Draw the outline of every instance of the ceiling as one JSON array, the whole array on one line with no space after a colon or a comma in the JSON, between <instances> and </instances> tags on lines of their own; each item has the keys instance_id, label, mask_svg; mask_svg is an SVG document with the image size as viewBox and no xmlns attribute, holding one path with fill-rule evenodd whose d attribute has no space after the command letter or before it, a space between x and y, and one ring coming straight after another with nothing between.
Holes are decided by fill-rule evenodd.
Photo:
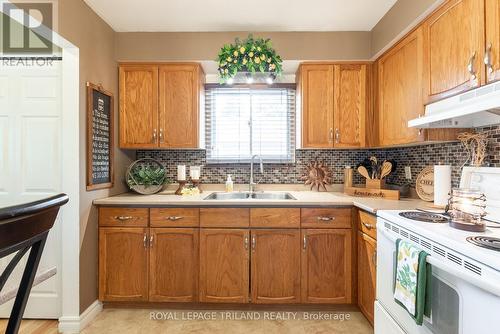
<instances>
[{"instance_id":1,"label":"ceiling","mask_svg":"<svg viewBox=\"0 0 500 334\"><path fill-rule=\"evenodd\" d=\"M233 0L84 0L90 7L116 31L122 32L143 31L168 32L243 31L370 31L375 25L392 6L397 0L306 0L253 0L247 1Z\"/></svg>"}]
</instances>

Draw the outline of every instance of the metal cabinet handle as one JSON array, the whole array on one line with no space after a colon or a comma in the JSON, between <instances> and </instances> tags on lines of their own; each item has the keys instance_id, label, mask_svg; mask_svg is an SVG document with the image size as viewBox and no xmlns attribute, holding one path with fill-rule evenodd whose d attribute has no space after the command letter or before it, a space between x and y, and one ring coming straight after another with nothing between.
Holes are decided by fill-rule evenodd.
<instances>
[{"instance_id":1,"label":"metal cabinet handle","mask_svg":"<svg viewBox=\"0 0 500 334\"><path fill-rule=\"evenodd\" d=\"M164 142L163 129L161 128L160 127L159 136L160 143L163 143Z\"/></svg>"},{"instance_id":2,"label":"metal cabinet handle","mask_svg":"<svg viewBox=\"0 0 500 334\"><path fill-rule=\"evenodd\" d=\"M149 247L152 248L153 248L154 235L151 235L149 239Z\"/></svg>"},{"instance_id":3,"label":"metal cabinet handle","mask_svg":"<svg viewBox=\"0 0 500 334\"><path fill-rule=\"evenodd\" d=\"M157 139L157 131L156 127L153 131L153 143L155 143Z\"/></svg>"},{"instance_id":4,"label":"metal cabinet handle","mask_svg":"<svg viewBox=\"0 0 500 334\"><path fill-rule=\"evenodd\" d=\"M329 142L332 142L334 137L333 130L333 128L330 128L329 133Z\"/></svg>"},{"instance_id":5,"label":"metal cabinet handle","mask_svg":"<svg viewBox=\"0 0 500 334\"><path fill-rule=\"evenodd\" d=\"M147 244L148 238L147 240L147 235L148 234L144 233L143 242L144 248L147 248L148 245Z\"/></svg>"},{"instance_id":6,"label":"metal cabinet handle","mask_svg":"<svg viewBox=\"0 0 500 334\"><path fill-rule=\"evenodd\" d=\"M340 132L338 128L336 128L335 131L335 142L338 143L340 142Z\"/></svg>"},{"instance_id":7,"label":"metal cabinet handle","mask_svg":"<svg viewBox=\"0 0 500 334\"><path fill-rule=\"evenodd\" d=\"M362 221L362 225L369 230L373 229L374 227L374 225L363 222Z\"/></svg>"},{"instance_id":8,"label":"metal cabinet handle","mask_svg":"<svg viewBox=\"0 0 500 334\"><path fill-rule=\"evenodd\" d=\"M245 250L248 250L249 243L249 239L248 235L245 235L244 242L244 246Z\"/></svg>"},{"instance_id":9,"label":"metal cabinet handle","mask_svg":"<svg viewBox=\"0 0 500 334\"><path fill-rule=\"evenodd\" d=\"M307 247L307 235L304 235L303 238L303 249L305 250Z\"/></svg>"},{"instance_id":10,"label":"metal cabinet handle","mask_svg":"<svg viewBox=\"0 0 500 334\"><path fill-rule=\"evenodd\" d=\"M327 222L335 220L335 217L334 217L318 216L317 219L319 221Z\"/></svg>"},{"instance_id":11,"label":"metal cabinet handle","mask_svg":"<svg viewBox=\"0 0 500 334\"><path fill-rule=\"evenodd\" d=\"M492 45L493 44L489 43L485 51L484 60L483 58L484 63L486 66L488 73L493 73L493 68L491 56Z\"/></svg>"},{"instance_id":12,"label":"metal cabinet handle","mask_svg":"<svg viewBox=\"0 0 500 334\"><path fill-rule=\"evenodd\" d=\"M476 52L474 51L472 55L469 59L468 66L467 64L467 69L471 76L471 80L475 80L476 78L476 73L474 68L474 64L476 56Z\"/></svg>"},{"instance_id":13,"label":"metal cabinet handle","mask_svg":"<svg viewBox=\"0 0 500 334\"><path fill-rule=\"evenodd\" d=\"M376 267L377 263L377 250L374 250L374 252L372 256L372 262Z\"/></svg>"},{"instance_id":14,"label":"metal cabinet handle","mask_svg":"<svg viewBox=\"0 0 500 334\"><path fill-rule=\"evenodd\" d=\"M133 216L115 216L114 219L124 222L122 221L125 221L133 219Z\"/></svg>"},{"instance_id":15,"label":"metal cabinet handle","mask_svg":"<svg viewBox=\"0 0 500 334\"><path fill-rule=\"evenodd\" d=\"M171 221L175 221L185 218L181 216L168 216L170 217L166 217L166 219Z\"/></svg>"},{"instance_id":16,"label":"metal cabinet handle","mask_svg":"<svg viewBox=\"0 0 500 334\"><path fill-rule=\"evenodd\" d=\"M255 250L256 246L256 240L255 236L252 236L252 250Z\"/></svg>"}]
</instances>

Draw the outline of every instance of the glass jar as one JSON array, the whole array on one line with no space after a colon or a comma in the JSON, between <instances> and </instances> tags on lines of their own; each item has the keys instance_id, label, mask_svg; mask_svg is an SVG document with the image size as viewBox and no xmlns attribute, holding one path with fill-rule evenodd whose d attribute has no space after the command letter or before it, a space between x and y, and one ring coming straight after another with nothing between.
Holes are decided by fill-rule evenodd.
<instances>
[{"instance_id":1,"label":"glass jar","mask_svg":"<svg viewBox=\"0 0 500 334\"><path fill-rule=\"evenodd\" d=\"M456 188L452 189L451 196L449 200L449 208L452 221L468 224L483 224L482 219L486 214L485 210L486 206L486 197L481 191L477 189Z\"/></svg>"}]
</instances>

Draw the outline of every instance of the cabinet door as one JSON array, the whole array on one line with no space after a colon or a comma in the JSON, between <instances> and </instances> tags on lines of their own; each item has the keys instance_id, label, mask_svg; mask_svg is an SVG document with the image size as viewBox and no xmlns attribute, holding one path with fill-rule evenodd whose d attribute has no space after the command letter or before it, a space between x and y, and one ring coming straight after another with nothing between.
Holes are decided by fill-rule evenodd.
<instances>
[{"instance_id":1,"label":"cabinet door","mask_svg":"<svg viewBox=\"0 0 500 334\"><path fill-rule=\"evenodd\" d=\"M121 65L119 69L120 99L120 148L153 148L158 147L158 67L146 65Z\"/></svg>"},{"instance_id":2,"label":"cabinet door","mask_svg":"<svg viewBox=\"0 0 500 334\"><path fill-rule=\"evenodd\" d=\"M193 302L197 301L198 289L198 273L199 269L198 260L198 241L199 229L191 228L150 228L150 235L151 238L149 243L150 251L150 282L149 295L150 301L189 302Z\"/></svg>"},{"instance_id":3,"label":"cabinet door","mask_svg":"<svg viewBox=\"0 0 500 334\"><path fill-rule=\"evenodd\" d=\"M334 147L342 148L361 147L365 147L365 127L366 105L367 92L366 85L367 78L366 73L366 65L335 65L334 76Z\"/></svg>"},{"instance_id":4,"label":"cabinet door","mask_svg":"<svg viewBox=\"0 0 500 334\"><path fill-rule=\"evenodd\" d=\"M147 228L123 228L107 227L105 228L99 228L99 299L103 301L148 301L148 256L149 252L147 246Z\"/></svg>"},{"instance_id":5,"label":"cabinet door","mask_svg":"<svg viewBox=\"0 0 500 334\"><path fill-rule=\"evenodd\" d=\"M484 79L484 67L482 63L482 57L485 44L484 37L485 31L484 0L450 0L424 22L425 48L425 66L424 70L425 76L424 83L426 104L467 90L480 85Z\"/></svg>"},{"instance_id":6,"label":"cabinet door","mask_svg":"<svg viewBox=\"0 0 500 334\"><path fill-rule=\"evenodd\" d=\"M327 65L307 64L301 66L299 77L300 91L302 102L302 147L307 148L329 148L333 147L333 128L334 124L333 117L333 86L334 72L333 65Z\"/></svg>"},{"instance_id":7,"label":"cabinet door","mask_svg":"<svg viewBox=\"0 0 500 334\"><path fill-rule=\"evenodd\" d=\"M376 287L376 241L372 238L361 232L358 232L358 304L360 309L373 326L374 312L374 307Z\"/></svg>"},{"instance_id":8,"label":"cabinet door","mask_svg":"<svg viewBox=\"0 0 500 334\"><path fill-rule=\"evenodd\" d=\"M488 82L492 82L500 80L500 0L486 0L486 56L485 60L487 77Z\"/></svg>"},{"instance_id":9,"label":"cabinet door","mask_svg":"<svg viewBox=\"0 0 500 334\"><path fill-rule=\"evenodd\" d=\"M165 65L159 67L159 95L160 99L159 103L160 107L159 118L159 146L166 148L198 148L199 144L198 137L199 128L200 80L200 69L199 65L181 65L171 64Z\"/></svg>"},{"instance_id":10,"label":"cabinet door","mask_svg":"<svg viewBox=\"0 0 500 334\"><path fill-rule=\"evenodd\" d=\"M423 47L423 30L419 28L400 42L378 61L378 101L380 145L385 146L411 143L423 140L423 136L419 133L418 129L408 128L408 121L424 114L424 108L422 96Z\"/></svg>"},{"instance_id":11,"label":"cabinet door","mask_svg":"<svg viewBox=\"0 0 500 334\"><path fill-rule=\"evenodd\" d=\"M248 303L249 283L249 231L238 229L200 229L200 302L239 303Z\"/></svg>"},{"instance_id":12,"label":"cabinet door","mask_svg":"<svg viewBox=\"0 0 500 334\"><path fill-rule=\"evenodd\" d=\"M275 303L296 303L300 302L300 232L297 228L288 230L252 230L251 285L251 289L252 303L262 304Z\"/></svg>"},{"instance_id":13,"label":"cabinet door","mask_svg":"<svg viewBox=\"0 0 500 334\"><path fill-rule=\"evenodd\" d=\"M302 231L302 303L339 303L343 304L352 302L352 266L351 262L352 246L352 235L350 229L307 229Z\"/></svg>"}]
</instances>

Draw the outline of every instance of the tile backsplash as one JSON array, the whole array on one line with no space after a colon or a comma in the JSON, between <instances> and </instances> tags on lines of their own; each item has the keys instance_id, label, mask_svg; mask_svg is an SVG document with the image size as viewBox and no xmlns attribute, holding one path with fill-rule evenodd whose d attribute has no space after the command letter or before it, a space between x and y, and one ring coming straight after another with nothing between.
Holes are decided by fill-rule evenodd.
<instances>
[{"instance_id":1,"label":"tile backsplash","mask_svg":"<svg viewBox=\"0 0 500 334\"><path fill-rule=\"evenodd\" d=\"M397 161L398 165L396 172L390 175L387 180L388 183L400 185L407 183L404 171L404 166L410 166L412 170L412 182L413 186L417 175L424 167L440 163L453 165L452 180L454 186L458 186L461 172L461 168L465 161L466 157L465 151L459 142L435 144L425 144L417 146L381 149L343 150L296 150L296 163L264 164L264 175L260 174L257 167L255 177L260 183L275 184L291 184L302 183L301 178L305 173L305 167L309 161L316 159L324 161L332 171L333 183L343 183L343 168L347 165L354 166L365 158L374 155L381 159L393 159ZM160 161L166 166L168 179L174 180L177 172L176 166L180 164L191 165L202 165L202 182L207 183L224 183L228 174L232 175L235 183L247 183L249 179L250 164L228 164L206 165L205 150L137 150L137 159L148 157L154 158ZM489 141L488 146L488 155L484 165L495 167L500 167L500 126L477 128L476 132L483 132L488 134ZM363 178L355 173L354 183L363 183Z\"/></svg>"}]
</instances>

